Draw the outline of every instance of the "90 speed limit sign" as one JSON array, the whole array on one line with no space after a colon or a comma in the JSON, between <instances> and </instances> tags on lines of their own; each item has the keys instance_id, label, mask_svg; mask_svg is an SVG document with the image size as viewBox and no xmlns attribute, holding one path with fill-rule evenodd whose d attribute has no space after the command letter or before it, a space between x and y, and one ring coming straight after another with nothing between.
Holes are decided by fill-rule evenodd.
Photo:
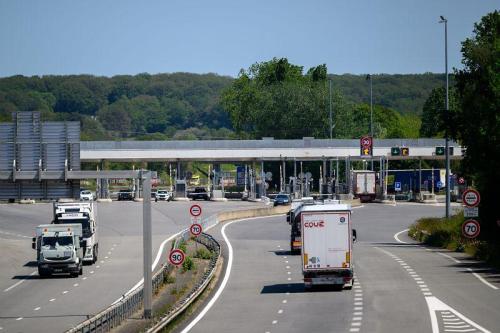
<instances>
[{"instance_id":1,"label":"90 speed limit sign","mask_svg":"<svg viewBox=\"0 0 500 333\"><path fill-rule=\"evenodd\" d=\"M169 255L169 261L172 265L176 265L177 266L182 264L185 258L185 255L183 251L179 249L175 249L171 251Z\"/></svg>"},{"instance_id":2,"label":"90 speed limit sign","mask_svg":"<svg viewBox=\"0 0 500 333\"><path fill-rule=\"evenodd\" d=\"M465 221L462 225L462 232L464 237L469 238L475 238L479 235L480 231L480 225L478 221L471 219Z\"/></svg>"},{"instance_id":3,"label":"90 speed limit sign","mask_svg":"<svg viewBox=\"0 0 500 333\"><path fill-rule=\"evenodd\" d=\"M195 223L190 226L190 232L193 236L197 236L201 234L202 230L202 226L199 224Z\"/></svg>"}]
</instances>

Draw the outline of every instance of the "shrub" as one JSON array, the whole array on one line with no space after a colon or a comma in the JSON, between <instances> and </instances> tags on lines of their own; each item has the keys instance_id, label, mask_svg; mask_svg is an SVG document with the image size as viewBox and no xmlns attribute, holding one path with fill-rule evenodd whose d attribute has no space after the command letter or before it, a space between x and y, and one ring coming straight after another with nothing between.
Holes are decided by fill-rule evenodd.
<instances>
[{"instance_id":1,"label":"shrub","mask_svg":"<svg viewBox=\"0 0 500 333\"><path fill-rule=\"evenodd\" d=\"M195 268L195 264L191 257L186 257L182 265L184 273L185 272L191 270Z\"/></svg>"},{"instance_id":2,"label":"shrub","mask_svg":"<svg viewBox=\"0 0 500 333\"><path fill-rule=\"evenodd\" d=\"M212 253L206 249L204 248L199 248L194 255L195 258L204 259L209 259L212 257Z\"/></svg>"}]
</instances>

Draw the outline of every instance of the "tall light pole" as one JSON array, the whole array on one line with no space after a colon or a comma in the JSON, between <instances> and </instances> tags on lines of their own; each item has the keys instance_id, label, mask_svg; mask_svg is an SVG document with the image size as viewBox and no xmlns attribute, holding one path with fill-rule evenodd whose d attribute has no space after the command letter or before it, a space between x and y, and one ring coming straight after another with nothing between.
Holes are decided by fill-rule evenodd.
<instances>
[{"instance_id":1,"label":"tall light pole","mask_svg":"<svg viewBox=\"0 0 500 333\"><path fill-rule=\"evenodd\" d=\"M370 135L373 141L373 97L372 82L372 78L371 74L368 74L366 78L369 80L370 84ZM373 158L371 161L371 168L373 171Z\"/></svg>"},{"instance_id":2,"label":"tall light pole","mask_svg":"<svg viewBox=\"0 0 500 333\"><path fill-rule=\"evenodd\" d=\"M332 133L333 128L333 124L332 109L332 81L333 80L329 79L329 128L330 139L334 138L333 137L333 131Z\"/></svg>"},{"instance_id":3,"label":"tall light pole","mask_svg":"<svg viewBox=\"0 0 500 333\"><path fill-rule=\"evenodd\" d=\"M449 218L450 214L450 167L449 146L448 129L449 107L449 90L448 67L447 28L447 19L440 15L440 19L439 23L444 23L445 29L445 65L446 87L445 110L445 153L446 175L445 173L446 181L446 218Z\"/></svg>"}]
</instances>

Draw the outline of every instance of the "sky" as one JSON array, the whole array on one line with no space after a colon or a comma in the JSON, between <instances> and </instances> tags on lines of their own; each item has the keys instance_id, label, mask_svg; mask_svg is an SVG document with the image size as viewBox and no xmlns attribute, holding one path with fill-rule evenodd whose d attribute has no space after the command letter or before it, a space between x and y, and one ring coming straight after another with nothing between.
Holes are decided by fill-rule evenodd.
<instances>
[{"instance_id":1,"label":"sky","mask_svg":"<svg viewBox=\"0 0 500 333\"><path fill-rule=\"evenodd\" d=\"M327 65L329 73L342 74L444 72L444 25L438 23L440 14L448 18L449 68L461 68L461 41L473 35L474 23L487 13L500 8L499 0L302 0L164 0L160 1L94 0L77 1L61 0L0 0L0 77L15 75L43 75L88 74L110 76L120 74L189 72L196 73L213 73L236 77L241 69L246 69L254 63L284 57L294 64L304 66L305 70L323 63Z\"/></svg>"}]
</instances>

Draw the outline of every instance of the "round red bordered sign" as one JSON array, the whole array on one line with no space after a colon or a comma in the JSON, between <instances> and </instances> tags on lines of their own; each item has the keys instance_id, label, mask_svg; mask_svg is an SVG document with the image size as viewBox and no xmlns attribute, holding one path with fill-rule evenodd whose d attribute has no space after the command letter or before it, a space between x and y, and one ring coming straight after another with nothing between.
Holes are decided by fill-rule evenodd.
<instances>
[{"instance_id":1,"label":"round red bordered sign","mask_svg":"<svg viewBox=\"0 0 500 333\"><path fill-rule=\"evenodd\" d=\"M462 201L465 206L470 207L476 207L479 205L480 201L480 196L479 192L473 189L469 189L465 191L464 190L462 197Z\"/></svg>"},{"instance_id":2,"label":"round red bordered sign","mask_svg":"<svg viewBox=\"0 0 500 333\"><path fill-rule=\"evenodd\" d=\"M361 146L366 147L370 147L372 144L372 138L368 136L365 136L360 139Z\"/></svg>"},{"instance_id":3,"label":"round red bordered sign","mask_svg":"<svg viewBox=\"0 0 500 333\"><path fill-rule=\"evenodd\" d=\"M458 179L459 184L463 184L461 185L465 184L465 178L461 177Z\"/></svg>"},{"instance_id":4,"label":"round red bordered sign","mask_svg":"<svg viewBox=\"0 0 500 333\"><path fill-rule=\"evenodd\" d=\"M175 249L171 251L169 255L169 261L172 265L176 265L177 266L182 264L185 258L185 255L183 251L179 249Z\"/></svg>"},{"instance_id":5,"label":"round red bordered sign","mask_svg":"<svg viewBox=\"0 0 500 333\"><path fill-rule=\"evenodd\" d=\"M479 235L480 231L480 225L478 221L471 219L465 221L462 225L462 232L465 237L470 238L475 238Z\"/></svg>"},{"instance_id":6,"label":"round red bordered sign","mask_svg":"<svg viewBox=\"0 0 500 333\"><path fill-rule=\"evenodd\" d=\"M202 213L202 209L200 205L195 204L190 207L189 212L191 216L196 217L200 216Z\"/></svg>"},{"instance_id":7,"label":"round red bordered sign","mask_svg":"<svg viewBox=\"0 0 500 333\"><path fill-rule=\"evenodd\" d=\"M190 226L190 231L193 236L197 236L201 234L202 232L202 226L200 224L196 223Z\"/></svg>"}]
</instances>

